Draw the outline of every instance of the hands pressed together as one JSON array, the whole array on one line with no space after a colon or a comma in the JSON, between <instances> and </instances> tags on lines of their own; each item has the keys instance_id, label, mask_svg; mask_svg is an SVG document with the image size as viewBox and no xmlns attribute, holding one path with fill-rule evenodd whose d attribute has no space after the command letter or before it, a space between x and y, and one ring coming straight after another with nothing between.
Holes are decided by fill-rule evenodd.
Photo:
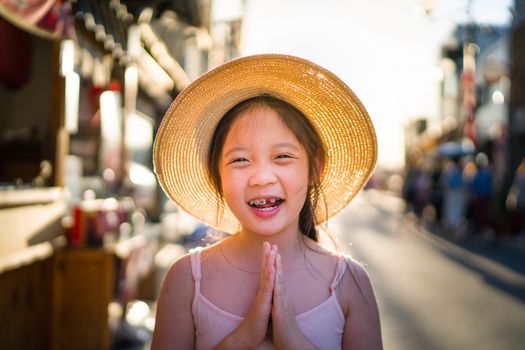
<instances>
[{"instance_id":1,"label":"hands pressed together","mask_svg":"<svg viewBox=\"0 0 525 350\"><path fill-rule=\"evenodd\" d=\"M301 330L288 303L283 277L283 272L280 255L277 246L264 241L263 248L263 256L259 288L253 303L248 313L237 329L224 340L219 347L230 348L256 348L261 347L270 334L274 345L278 349L315 349Z\"/></svg>"}]
</instances>

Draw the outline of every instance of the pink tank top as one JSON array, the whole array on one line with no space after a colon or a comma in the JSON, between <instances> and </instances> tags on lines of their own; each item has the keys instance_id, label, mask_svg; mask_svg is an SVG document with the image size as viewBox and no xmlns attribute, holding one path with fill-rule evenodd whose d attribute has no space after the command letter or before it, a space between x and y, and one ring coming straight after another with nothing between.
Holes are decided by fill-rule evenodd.
<instances>
[{"instance_id":1,"label":"pink tank top","mask_svg":"<svg viewBox=\"0 0 525 350\"><path fill-rule=\"evenodd\" d=\"M190 254L192 273L195 283L195 289L192 310L195 326L195 349L213 349L228 335L235 330L244 318L226 311L220 308L205 297L200 292L201 271L200 250L197 249ZM296 316L297 321L305 336L319 349L341 349L343 332L345 321L344 314L340 306L334 291L345 271L346 265L345 259L342 254L339 259L336 274L330 286L330 296L320 304L307 311Z\"/></svg>"}]
</instances>

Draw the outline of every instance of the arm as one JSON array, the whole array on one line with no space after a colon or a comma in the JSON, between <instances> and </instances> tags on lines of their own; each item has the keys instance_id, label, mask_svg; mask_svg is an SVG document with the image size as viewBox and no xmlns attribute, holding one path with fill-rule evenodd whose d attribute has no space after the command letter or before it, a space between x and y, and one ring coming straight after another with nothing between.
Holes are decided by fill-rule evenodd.
<instances>
[{"instance_id":1,"label":"arm","mask_svg":"<svg viewBox=\"0 0 525 350\"><path fill-rule=\"evenodd\" d=\"M378 308L372 287L367 274L363 267L351 259L347 259L348 268L345 272L340 288L341 298L346 306L345 324L343 334L343 349L370 349L379 350L383 349Z\"/></svg>"},{"instance_id":2,"label":"arm","mask_svg":"<svg viewBox=\"0 0 525 350\"><path fill-rule=\"evenodd\" d=\"M171 267L164 280L157 303L156 320L151 349L155 350L162 349L190 349L194 348L194 322L191 308L192 304L194 289L194 282L191 272L190 257L187 255L180 259Z\"/></svg>"}]
</instances>

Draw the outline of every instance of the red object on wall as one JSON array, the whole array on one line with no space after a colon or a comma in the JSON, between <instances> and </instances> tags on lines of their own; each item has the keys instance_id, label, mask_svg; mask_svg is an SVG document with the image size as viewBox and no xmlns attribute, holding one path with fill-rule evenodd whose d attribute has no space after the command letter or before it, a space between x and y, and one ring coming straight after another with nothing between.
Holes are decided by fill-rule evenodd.
<instances>
[{"instance_id":1,"label":"red object on wall","mask_svg":"<svg viewBox=\"0 0 525 350\"><path fill-rule=\"evenodd\" d=\"M71 228L69 235L69 245L76 248L84 246L85 242L85 221L83 215L82 209L80 205L76 205L73 209L72 213L73 219L73 225Z\"/></svg>"},{"instance_id":2,"label":"red object on wall","mask_svg":"<svg viewBox=\"0 0 525 350\"><path fill-rule=\"evenodd\" d=\"M20 88L29 81L31 74L31 61L32 47L30 34L16 27L2 18L0 18L0 80L7 88Z\"/></svg>"},{"instance_id":3,"label":"red object on wall","mask_svg":"<svg viewBox=\"0 0 525 350\"><path fill-rule=\"evenodd\" d=\"M12 13L22 18L29 23L35 25L47 14L54 4L56 0L27 0L23 1L11 0L0 0L0 6L1 6L7 9Z\"/></svg>"}]
</instances>

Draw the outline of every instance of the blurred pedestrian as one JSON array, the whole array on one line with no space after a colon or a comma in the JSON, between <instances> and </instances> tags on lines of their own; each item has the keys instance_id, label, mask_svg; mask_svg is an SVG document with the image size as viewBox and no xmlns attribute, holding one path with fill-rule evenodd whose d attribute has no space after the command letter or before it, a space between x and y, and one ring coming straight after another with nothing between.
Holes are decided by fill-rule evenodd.
<instances>
[{"instance_id":1,"label":"blurred pedestrian","mask_svg":"<svg viewBox=\"0 0 525 350\"><path fill-rule=\"evenodd\" d=\"M414 207L415 213L418 217L426 221L426 217L424 217L425 210L430 203L430 198L432 186L431 166L425 161L420 161L422 162L418 165L419 171L415 180L414 189L415 187L415 203Z\"/></svg>"},{"instance_id":2,"label":"blurred pedestrian","mask_svg":"<svg viewBox=\"0 0 525 350\"><path fill-rule=\"evenodd\" d=\"M405 178L403 186L403 197L405 201L405 208L407 212L415 211L416 199L416 181L419 175L419 171L414 164L409 164L407 169Z\"/></svg>"},{"instance_id":3,"label":"blurred pedestrian","mask_svg":"<svg viewBox=\"0 0 525 350\"><path fill-rule=\"evenodd\" d=\"M443 221L446 229L456 235L461 233L465 212L465 191L462 171L456 159L452 159L447 162L442 173L441 183L444 194L444 210Z\"/></svg>"},{"instance_id":4,"label":"blurred pedestrian","mask_svg":"<svg viewBox=\"0 0 525 350\"><path fill-rule=\"evenodd\" d=\"M441 179L443 171L443 162L437 158L433 163L432 170L431 182L430 197L430 203L432 210L434 216L433 221L438 224L442 221L443 213L443 190L441 184Z\"/></svg>"},{"instance_id":5,"label":"blurred pedestrian","mask_svg":"<svg viewBox=\"0 0 525 350\"><path fill-rule=\"evenodd\" d=\"M525 157L524 157L518 167L514 175L512 184L506 201L506 205L513 215L513 219L516 232L521 238L525 238Z\"/></svg>"},{"instance_id":6,"label":"blurred pedestrian","mask_svg":"<svg viewBox=\"0 0 525 350\"><path fill-rule=\"evenodd\" d=\"M468 224L473 222L472 214L473 210L472 209L473 203L472 194L470 190L473 178L477 171L477 167L474 160L471 156L467 156L462 159L462 169L463 167L462 175L462 179L464 184L465 192L465 218Z\"/></svg>"},{"instance_id":7,"label":"blurred pedestrian","mask_svg":"<svg viewBox=\"0 0 525 350\"><path fill-rule=\"evenodd\" d=\"M488 157L483 153L479 153L475 158L477 169L472 179L470 186L470 191L472 198L472 226L474 233L488 239L493 238L494 233L492 227L492 207L493 185L493 176L489 164Z\"/></svg>"}]
</instances>

